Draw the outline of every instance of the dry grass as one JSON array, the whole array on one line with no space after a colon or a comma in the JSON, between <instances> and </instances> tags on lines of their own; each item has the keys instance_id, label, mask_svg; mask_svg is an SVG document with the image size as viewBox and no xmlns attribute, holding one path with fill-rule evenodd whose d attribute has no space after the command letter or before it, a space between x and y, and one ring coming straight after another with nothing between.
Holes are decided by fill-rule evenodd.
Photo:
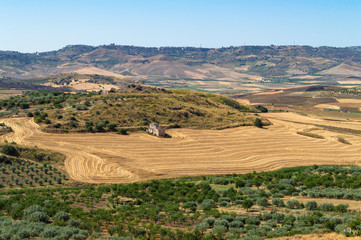
<instances>
[{"instance_id":1,"label":"dry grass","mask_svg":"<svg viewBox=\"0 0 361 240\"><path fill-rule=\"evenodd\" d=\"M3 136L2 138L22 144L57 151L66 155L65 167L71 178L78 181L94 183L124 183L150 179L179 177L189 175L245 173L254 171L266 171L295 166L316 164L321 165L329 164L352 165L359 164L360 139L357 135L349 138L353 145L347 145L327 139L318 139L306 138L295 133L310 126L276 119L272 119L273 125L263 129L252 127L243 127L221 130L174 129L167 131L173 138L157 138L144 133L133 133L127 136L106 133L98 134L52 134L40 132L38 125L28 118L13 119L4 119L5 123L12 128L15 132ZM309 119L293 113L292 117ZM274 113L269 116L278 116Z\"/></svg>"},{"instance_id":2,"label":"dry grass","mask_svg":"<svg viewBox=\"0 0 361 240\"><path fill-rule=\"evenodd\" d=\"M326 234L317 234L303 235L299 235L288 237L275 238L278 240L337 240L350 239L344 235L339 234L335 233L328 233ZM361 237L352 237L353 240L360 240L361 238Z\"/></svg>"}]
</instances>

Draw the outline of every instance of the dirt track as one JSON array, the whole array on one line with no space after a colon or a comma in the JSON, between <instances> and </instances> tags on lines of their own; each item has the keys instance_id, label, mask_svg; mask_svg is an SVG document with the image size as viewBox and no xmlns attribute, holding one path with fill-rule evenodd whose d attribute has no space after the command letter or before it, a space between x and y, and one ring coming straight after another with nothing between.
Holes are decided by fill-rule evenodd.
<instances>
[{"instance_id":1,"label":"dirt track","mask_svg":"<svg viewBox=\"0 0 361 240\"><path fill-rule=\"evenodd\" d=\"M253 127L244 127L222 130L207 130L175 129L167 131L173 138L163 139L154 137L144 133L134 133L124 136L111 133L97 134L52 134L40 132L38 125L28 118L4 119L5 123L13 128L14 132L3 136L3 140L14 141L19 144L49 149L63 153L67 156L65 166L71 178L77 181L95 183L126 183L149 179L175 177L189 175L240 173L255 171L275 170L284 167L319 164L361 164L361 142L359 136L342 135L354 145L348 145L337 142L332 134L326 131L317 134L325 135L326 139L315 139L299 135L295 132L311 127L307 125L287 122L287 118L295 118L307 122L318 121L295 115L269 115L274 125L270 126L266 130Z\"/></svg>"}]
</instances>

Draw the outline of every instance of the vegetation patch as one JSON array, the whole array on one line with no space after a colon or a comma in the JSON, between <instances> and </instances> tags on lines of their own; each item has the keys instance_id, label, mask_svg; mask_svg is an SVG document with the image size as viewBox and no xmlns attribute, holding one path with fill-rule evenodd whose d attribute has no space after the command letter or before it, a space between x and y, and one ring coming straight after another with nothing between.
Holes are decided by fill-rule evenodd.
<instances>
[{"instance_id":1,"label":"vegetation patch","mask_svg":"<svg viewBox=\"0 0 361 240\"><path fill-rule=\"evenodd\" d=\"M134 131L147 128L151 122L156 122L167 128L178 127L217 129L239 126L252 125L255 117L251 114L265 110L244 105L232 99L223 96L186 90L167 90L131 84L123 90L107 94L95 93L81 93L73 94L61 92L47 91L29 92L19 96L14 96L4 100L0 100L0 106L11 114L25 115L29 117L33 117L35 122L41 125L44 130L50 132L116 132L122 129Z\"/></svg>"},{"instance_id":2,"label":"vegetation patch","mask_svg":"<svg viewBox=\"0 0 361 240\"><path fill-rule=\"evenodd\" d=\"M63 164L65 160L65 155L61 154L61 153L43 149L40 149L36 147L27 147L18 145L15 143L11 143L13 144L0 144L1 152L4 154L11 156L17 156L21 158L30 160L42 163L49 163L53 164L64 165Z\"/></svg>"},{"instance_id":3,"label":"vegetation patch","mask_svg":"<svg viewBox=\"0 0 361 240\"><path fill-rule=\"evenodd\" d=\"M305 131L297 131L297 134L313 138L322 139L324 139L324 137L320 135L313 133Z\"/></svg>"},{"instance_id":4,"label":"vegetation patch","mask_svg":"<svg viewBox=\"0 0 361 240\"><path fill-rule=\"evenodd\" d=\"M62 239L99 239L106 236L110 236L115 239L131 238L140 239L260 239L325 232L342 233L344 229L351 229L348 235L353 236L361 235L358 228L361 222L358 212L350 210L347 204L333 204L331 199L359 199L361 168L353 166L349 167L335 166L313 166L282 169L277 171L223 176L207 176L169 180L155 180L147 182L119 185L9 190L0 192L0 212L6 216L0 217L0 236L6 239L10 232L20 238L47 238L62 236ZM316 200L300 201L303 196L314 197ZM319 197L330 198L329 202L317 202Z\"/></svg>"},{"instance_id":5,"label":"vegetation patch","mask_svg":"<svg viewBox=\"0 0 361 240\"><path fill-rule=\"evenodd\" d=\"M337 140L342 143L346 144L351 145L351 143L342 137L341 136L337 136Z\"/></svg>"},{"instance_id":6,"label":"vegetation patch","mask_svg":"<svg viewBox=\"0 0 361 240\"><path fill-rule=\"evenodd\" d=\"M46 163L42 164L37 163L28 161L18 158L8 157L3 154L0 158L0 169L1 173L0 178L0 188L17 188L40 187L46 187L60 186L64 184L67 180L66 175L51 165Z\"/></svg>"},{"instance_id":7,"label":"vegetation patch","mask_svg":"<svg viewBox=\"0 0 361 240\"><path fill-rule=\"evenodd\" d=\"M7 126L3 123L0 123L0 135L2 135L6 134L10 132L12 132L12 128Z\"/></svg>"}]
</instances>

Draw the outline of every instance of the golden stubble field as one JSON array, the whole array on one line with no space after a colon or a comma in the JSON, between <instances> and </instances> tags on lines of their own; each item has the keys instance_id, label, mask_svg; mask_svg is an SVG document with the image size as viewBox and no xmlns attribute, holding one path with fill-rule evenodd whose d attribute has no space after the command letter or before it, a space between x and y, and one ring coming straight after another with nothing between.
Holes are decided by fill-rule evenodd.
<instances>
[{"instance_id":1,"label":"golden stubble field","mask_svg":"<svg viewBox=\"0 0 361 240\"><path fill-rule=\"evenodd\" d=\"M317 164L322 165L328 164L355 165L361 164L361 136L336 133L323 130L317 130L317 134L323 135L326 139L317 139L299 135L297 132L310 128L310 123L315 123L332 126L336 124L354 129L361 129L361 123L337 122L316 119L291 113L269 113L264 115L274 124L263 129L252 127L243 127L221 130L174 129L167 131L173 138L157 138L142 132L135 133L125 136L113 133L53 134L41 132L38 125L29 118L13 118L1 120L13 128L14 132L1 137L1 141L14 141L19 144L54 150L67 155L65 167L71 178L77 181L92 183L127 183L151 179L210 174L220 174L243 173L255 171L268 171L288 167ZM337 136L342 136L353 145L344 144L337 141Z\"/></svg>"}]
</instances>

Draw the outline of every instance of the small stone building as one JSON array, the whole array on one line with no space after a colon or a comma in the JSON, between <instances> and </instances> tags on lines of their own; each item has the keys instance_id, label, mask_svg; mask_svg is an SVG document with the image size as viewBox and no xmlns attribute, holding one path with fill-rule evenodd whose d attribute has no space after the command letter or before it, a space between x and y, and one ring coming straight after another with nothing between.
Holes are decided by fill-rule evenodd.
<instances>
[{"instance_id":1,"label":"small stone building","mask_svg":"<svg viewBox=\"0 0 361 240\"><path fill-rule=\"evenodd\" d=\"M149 127L148 132L156 136L160 137L164 137L165 135L165 129L160 126L160 124L156 123L151 123Z\"/></svg>"}]
</instances>

